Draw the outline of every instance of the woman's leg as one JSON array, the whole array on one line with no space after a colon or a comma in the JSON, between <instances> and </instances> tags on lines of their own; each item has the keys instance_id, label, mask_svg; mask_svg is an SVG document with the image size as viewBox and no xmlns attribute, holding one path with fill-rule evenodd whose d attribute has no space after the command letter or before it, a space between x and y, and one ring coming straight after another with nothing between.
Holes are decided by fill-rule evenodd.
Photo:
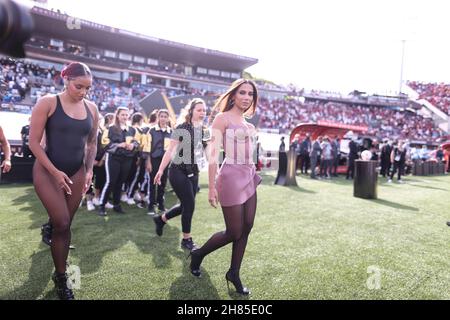
<instances>
[{"instance_id":1,"label":"woman's leg","mask_svg":"<svg viewBox=\"0 0 450 320\"><path fill-rule=\"evenodd\" d=\"M213 235L202 247L196 250L199 255L203 257L216 250L232 242L237 241L241 238L243 233L244 219L243 210L244 212L244 205L235 205L237 206L222 207L226 229L225 231L218 232Z\"/></svg>"},{"instance_id":2,"label":"woman's leg","mask_svg":"<svg viewBox=\"0 0 450 320\"><path fill-rule=\"evenodd\" d=\"M190 233L190 222L192 218L192 214L195 208L195 193L193 184L192 180L187 177L183 172L178 169L170 169L170 182L176 195L180 201L180 204L173 206L168 212L163 215L163 220L164 222L173 218L179 215L182 215L182 225L183 233Z\"/></svg>"},{"instance_id":3,"label":"woman's leg","mask_svg":"<svg viewBox=\"0 0 450 320\"><path fill-rule=\"evenodd\" d=\"M232 255L231 264L230 269L234 270L235 274L238 276L241 265L245 251L249 235L253 226L254 221L256 212L257 202L257 197L256 192L251 198L247 200L244 206L242 221L243 222L242 233L241 238L233 242Z\"/></svg>"},{"instance_id":4,"label":"woman's leg","mask_svg":"<svg viewBox=\"0 0 450 320\"><path fill-rule=\"evenodd\" d=\"M55 266L56 272L61 274L66 271L66 262L69 250L70 240L70 231L71 215L66 201L66 197L63 190L56 185L56 182L48 171L36 160L33 170L33 183L37 194L42 203L47 210L52 227L52 234L51 249L53 261Z\"/></svg>"}]
</instances>

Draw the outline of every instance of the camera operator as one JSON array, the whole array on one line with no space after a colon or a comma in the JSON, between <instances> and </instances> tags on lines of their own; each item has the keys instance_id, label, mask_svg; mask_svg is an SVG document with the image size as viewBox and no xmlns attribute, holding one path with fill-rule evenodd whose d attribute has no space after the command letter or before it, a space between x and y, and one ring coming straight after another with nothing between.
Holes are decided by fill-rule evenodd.
<instances>
[{"instance_id":1,"label":"camera operator","mask_svg":"<svg viewBox=\"0 0 450 320\"><path fill-rule=\"evenodd\" d=\"M26 8L23 7L11 0L0 0L0 52L10 56L21 58L25 57L25 52L23 46L26 41L30 38L34 25L31 15Z\"/></svg>"}]
</instances>

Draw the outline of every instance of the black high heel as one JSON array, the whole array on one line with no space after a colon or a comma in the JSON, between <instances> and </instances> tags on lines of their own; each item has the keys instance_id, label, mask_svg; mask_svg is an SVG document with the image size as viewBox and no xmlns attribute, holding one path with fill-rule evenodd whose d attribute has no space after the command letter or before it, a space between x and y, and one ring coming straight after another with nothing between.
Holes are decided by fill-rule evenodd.
<instances>
[{"instance_id":1,"label":"black high heel","mask_svg":"<svg viewBox=\"0 0 450 320\"><path fill-rule=\"evenodd\" d=\"M225 276L227 283L228 290L230 291L229 282L231 282L234 286L236 290L236 292L243 295L247 295L251 294L250 290L242 285L241 281L238 275L235 274L234 270L230 269L226 274Z\"/></svg>"},{"instance_id":2,"label":"black high heel","mask_svg":"<svg viewBox=\"0 0 450 320\"><path fill-rule=\"evenodd\" d=\"M66 273L59 274L55 272L52 277L53 283L54 281L56 291L58 296L60 300L75 300L73 292L67 285L68 280L67 275Z\"/></svg>"},{"instance_id":3,"label":"black high heel","mask_svg":"<svg viewBox=\"0 0 450 320\"><path fill-rule=\"evenodd\" d=\"M193 250L189 253L188 257L191 257L191 261L190 266L191 274L197 277L201 277L201 273L200 266L204 257L203 256L199 254L198 250Z\"/></svg>"}]
</instances>

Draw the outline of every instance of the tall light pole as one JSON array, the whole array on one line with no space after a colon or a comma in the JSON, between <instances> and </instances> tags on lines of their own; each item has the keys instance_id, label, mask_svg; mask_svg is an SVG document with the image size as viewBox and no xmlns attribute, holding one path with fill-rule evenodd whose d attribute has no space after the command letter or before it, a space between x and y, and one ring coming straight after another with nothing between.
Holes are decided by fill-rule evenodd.
<instances>
[{"instance_id":1,"label":"tall light pole","mask_svg":"<svg viewBox=\"0 0 450 320\"><path fill-rule=\"evenodd\" d=\"M399 92L399 96L401 95L403 82L403 76L404 64L405 48L406 40L401 40L402 44L402 50L401 67L400 77Z\"/></svg>"}]
</instances>

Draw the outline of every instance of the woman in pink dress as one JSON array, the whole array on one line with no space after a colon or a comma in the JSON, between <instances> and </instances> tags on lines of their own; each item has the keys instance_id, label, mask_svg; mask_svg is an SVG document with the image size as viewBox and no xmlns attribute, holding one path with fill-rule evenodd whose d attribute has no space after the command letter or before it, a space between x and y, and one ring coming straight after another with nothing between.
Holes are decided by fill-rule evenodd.
<instances>
[{"instance_id":1,"label":"woman in pink dress","mask_svg":"<svg viewBox=\"0 0 450 320\"><path fill-rule=\"evenodd\" d=\"M250 290L243 286L240 279L240 270L242 261L250 232L252 228L256 212L257 200L256 189L261 179L256 173L256 168L253 159L253 151L256 134L255 127L246 121L245 117L255 114L258 97L256 85L250 80L240 79L234 82L225 94L220 97L213 110L213 115L218 112L213 121L209 154L209 202L215 209L220 202L225 220L226 230L215 234L200 248L191 252L191 273L198 278L201 274L200 265L206 255L228 244L233 242L231 263L230 268L226 274L227 286L230 281L235 286L236 292L245 295L250 294ZM224 161L218 172L218 163L219 153L222 146L225 152Z\"/></svg>"}]
</instances>

